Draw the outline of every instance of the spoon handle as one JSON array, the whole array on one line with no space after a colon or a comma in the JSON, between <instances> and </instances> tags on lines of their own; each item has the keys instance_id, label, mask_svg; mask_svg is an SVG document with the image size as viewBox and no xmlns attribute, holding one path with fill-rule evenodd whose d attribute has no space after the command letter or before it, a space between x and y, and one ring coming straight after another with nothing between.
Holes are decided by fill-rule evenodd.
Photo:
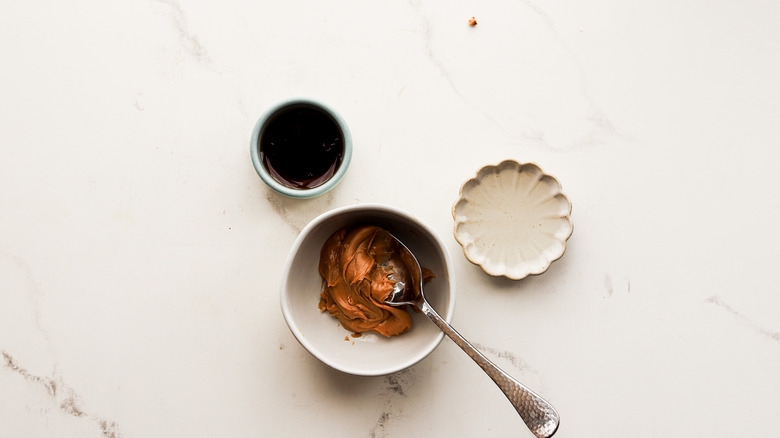
<instances>
[{"instance_id":1,"label":"spoon handle","mask_svg":"<svg viewBox=\"0 0 780 438\"><path fill-rule=\"evenodd\" d=\"M427 301L423 301L420 310L427 316L489 375L507 397L530 430L538 438L549 438L556 432L559 425L559 415L552 405L495 365L465 339L430 306Z\"/></svg>"}]
</instances>

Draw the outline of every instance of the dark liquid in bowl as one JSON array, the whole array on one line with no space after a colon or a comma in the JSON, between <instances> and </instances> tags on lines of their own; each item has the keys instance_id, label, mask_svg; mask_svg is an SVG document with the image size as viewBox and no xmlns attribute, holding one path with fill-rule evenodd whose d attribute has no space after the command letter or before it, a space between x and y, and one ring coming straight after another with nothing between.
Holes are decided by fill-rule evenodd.
<instances>
[{"instance_id":1,"label":"dark liquid in bowl","mask_svg":"<svg viewBox=\"0 0 780 438\"><path fill-rule=\"evenodd\" d=\"M281 110L268 121L259 140L260 159L273 178L287 187L299 189L310 189L322 185L334 175L341 164L344 152L344 143L343 134L337 123L330 115L315 107L300 105Z\"/></svg>"}]
</instances>

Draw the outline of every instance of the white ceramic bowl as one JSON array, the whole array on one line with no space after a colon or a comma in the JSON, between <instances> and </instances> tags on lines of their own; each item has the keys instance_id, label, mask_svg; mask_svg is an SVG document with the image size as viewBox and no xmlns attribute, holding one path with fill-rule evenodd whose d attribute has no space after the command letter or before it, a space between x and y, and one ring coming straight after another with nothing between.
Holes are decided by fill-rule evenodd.
<instances>
[{"instance_id":1,"label":"white ceramic bowl","mask_svg":"<svg viewBox=\"0 0 780 438\"><path fill-rule=\"evenodd\" d=\"M482 267L485 272L494 276L504 276L516 280L545 272L553 262L564 254L567 241L573 230L571 218L571 204L561 190L561 186L555 178L546 174L537 166L531 163L521 164L512 160L506 160L497 165L486 166L479 170L476 176L464 183L460 191L460 197L453 207L454 229L455 238L461 245L468 260Z\"/></svg>"},{"instance_id":2,"label":"white ceramic bowl","mask_svg":"<svg viewBox=\"0 0 780 438\"><path fill-rule=\"evenodd\" d=\"M425 286L425 297L445 320L450 321L454 310L455 294L453 266L444 242L431 228L415 217L397 208L379 204L362 204L334 209L322 214L307 225L295 241L285 265L281 287L281 306L284 317L292 333L304 348L324 363L343 372L356 375L371 376L390 374L414 365L433 351L443 338L443 333L422 314L412 311L412 329L401 335L389 338L368 332L357 338L350 337L351 332L340 326L339 321L327 312L320 312L318 305L322 288L322 280L318 272L320 250L327 239L344 225L372 224L385 228L407 245L423 266L432 270L437 277Z\"/></svg>"}]
</instances>

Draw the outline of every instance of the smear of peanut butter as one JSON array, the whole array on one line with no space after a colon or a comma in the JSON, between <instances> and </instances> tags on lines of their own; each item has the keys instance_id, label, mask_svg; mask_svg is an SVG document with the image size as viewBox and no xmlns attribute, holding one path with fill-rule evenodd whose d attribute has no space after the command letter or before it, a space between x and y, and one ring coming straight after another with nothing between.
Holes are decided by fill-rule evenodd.
<instances>
[{"instance_id":1,"label":"smear of peanut butter","mask_svg":"<svg viewBox=\"0 0 780 438\"><path fill-rule=\"evenodd\" d=\"M327 310L332 316L336 317L345 328L355 333L372 332L388 336L400 335L411 329L411 317L405 307L395 307L384 303L392 291L395 282L388 277L392 274L391 264L384 262L397 256L393 252L387 240L378 237L383 231L380 227L369 225L363 225L354 227L346 227L339 230L330 237L323 246L320 255L319 272L323 280L323 289L318 307L322 311ZM434 277L432 272L425 269L423 275L425 282Z\"/></svg>"}]
</instances>

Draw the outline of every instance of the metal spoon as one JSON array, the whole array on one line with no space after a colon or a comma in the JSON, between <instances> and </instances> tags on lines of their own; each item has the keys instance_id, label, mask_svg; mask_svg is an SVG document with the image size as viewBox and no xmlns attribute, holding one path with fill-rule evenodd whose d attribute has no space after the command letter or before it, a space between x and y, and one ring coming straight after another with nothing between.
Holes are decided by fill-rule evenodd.
<instances>
[{"instance_id":1,"label":"metal spoon","mask_svg":"<svg viewBox=\"0 0 780 438\"><path fill-rule=\"evenodd\" d=\"M397 263L392 257L382 263L393 271L389 278L395 281L393 291L384 302L393 306L411 305L418 309L428 317L487 373L507 397L530 430L538 438L549 438L557 431L559 424L559 415L553 406L541 397L527 388L494 364L475 348L465 339L430 306L423 294L422 273L419 263L412 253L400 240L383 230L389 244L402 263Z\"/></svg>"}]
</instances>

